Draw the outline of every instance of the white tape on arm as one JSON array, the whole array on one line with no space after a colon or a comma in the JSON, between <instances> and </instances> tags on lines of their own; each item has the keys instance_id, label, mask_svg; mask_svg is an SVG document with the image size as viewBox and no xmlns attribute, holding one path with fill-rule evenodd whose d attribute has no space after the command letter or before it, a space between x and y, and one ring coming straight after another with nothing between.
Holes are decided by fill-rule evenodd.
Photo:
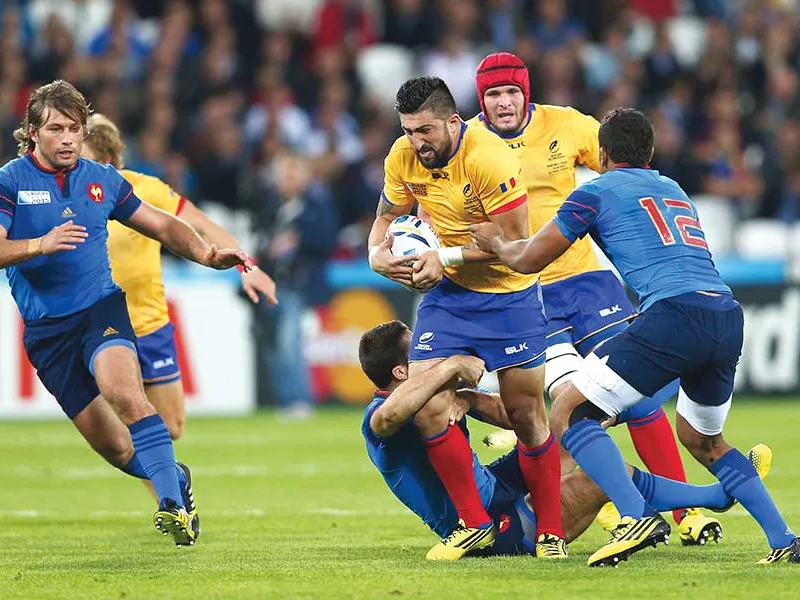
<instances>
[{"instance_id":1,"label":"white tape on arm","mask_svg":"<svg viewBox=\"0 0 800 600\"><path fill-rule=\"evenodd\" d=\"M373 268L372 262L374 257L380 249L380 245L372 246L369 250L368 257L368 261L371 268Z\"/></svg>"},{"instance_id":2,"label":"white tape on arm","mask_svg":"<svg viewBox=\"0 0 800 600\"><path fill-rule=\"evenodd\" d=\"M457 266L464 264L463 249L460 245L459 247L438 248L437 253L440 261L443 267Z\"/></svg>"}]
</instances>

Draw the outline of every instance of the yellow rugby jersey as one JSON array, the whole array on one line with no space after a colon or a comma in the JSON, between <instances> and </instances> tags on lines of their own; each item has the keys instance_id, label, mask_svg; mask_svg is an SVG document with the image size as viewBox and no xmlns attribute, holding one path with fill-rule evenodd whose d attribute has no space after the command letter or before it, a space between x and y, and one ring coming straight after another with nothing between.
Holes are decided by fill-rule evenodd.
<instances>
[{"instance_id":1,"label":"yellow rugby jersey","mask_svg":"<svg viewBox=\"0 0 800 600\"><path fill-rule=\"evenodd\" d=\"M161 244L113 220L108 221L108 247L113 278L126 294L128 310L135 333L139 337L152 333L169 322L164 285L162 279ZM120 170L121 175L133 186L135 194L142 200L169 213L178 214L185 200L165 183L157 178L128 170Z\"/></svg>"},{"instance_id":2,"label":"yellow rugby jersey","mask_svg":"<svg viewBox=\"0 0 800 600\"><path fill-rule=\"evenodd\" d=\"M444 247L460 246L472 243L468 228L471 224L488 221L487 215L511 209L526 201L526 193L518 157L497 136L484 128L469 126L463 123L452 155L446 166L440 169L429 170L421 164L409 140L404 136L396 140L385 160L384 166L385 178L382 197L393 205L411 205L417 200L429 215L434 228ZM525 275L513 271L498 261L490 262L474 262L445 269L446 276L455 283L473 291L496 293L506 293L525 289L537 282L537 275Z\"/></svg>"},{"instance_id":3,"label":"yellow rugby jersey","mask_svg":"<svg viewBox=\"0 0 800 600\"><path fill-rule=\"evenodd\" d=\"M536 232L554 217L564 200L576 188L576 169L579 164L599 172L599 145L598 136L599 124L593 117L585 115L572 108L531 103L529 123L520 133L506 136L495 131L519 156L527 189L529 210L532 218L532 233ZM587 236L578 240L560 257L541 272L540 277L543 285L602 268ZM470 125L476 125L493 132L482 113L469 121Z\"/></svg>"}]
</instances>

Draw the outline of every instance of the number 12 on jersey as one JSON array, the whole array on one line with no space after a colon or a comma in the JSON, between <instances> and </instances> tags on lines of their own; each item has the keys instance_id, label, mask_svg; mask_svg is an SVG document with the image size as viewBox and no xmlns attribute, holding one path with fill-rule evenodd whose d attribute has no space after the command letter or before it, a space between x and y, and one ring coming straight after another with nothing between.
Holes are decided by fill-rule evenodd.
<instances>
[{"instance_id":1,"label":"number 12 on jersey","mask_svg":"<svg viewBox=\"0 0 800 600\"><path fill-rule=\"evenodd\" d=\"M674 245L678 236L683 244L708 250L708 246L704 238L701 226L697 219L693 205L686 200L668 199L661 199L661 203L666 207L666 211L662 211L657 201L652 197L644 197L639 200L640 205L649 215L664 245ZM685 211L689 214L675 214L672 223L675 228L671 228L663 212L670 212Z\"/></svg>"}]
</instances>

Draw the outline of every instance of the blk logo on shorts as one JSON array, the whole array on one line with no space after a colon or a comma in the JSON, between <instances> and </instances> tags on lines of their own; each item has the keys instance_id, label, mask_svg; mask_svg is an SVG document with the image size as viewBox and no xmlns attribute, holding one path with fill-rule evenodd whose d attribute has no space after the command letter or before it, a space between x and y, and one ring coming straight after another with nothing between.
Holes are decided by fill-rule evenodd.
<instances>
[{"instance_id":1,"label":"blk logo on shorts","mask_svg":"<svg viewBox=\"0 0 800 600\"><path fill-rule=\"evenodd\" d=\"M507 347L504 349L506 355L511 355L519 353L525 351L529 350L528 345L525 341L515 346Z\"/></svg>"},{"instance_id":2,"label":"blk logo on shorts","mask_svg":"<svg viewBox=\"0 0 800 600\"><path fill-rule=\"evenodd\" d=\"M166 358L155 361L152 363L153 369L157 370L171 366L175 366L175 360L171 357L166 357Z\"/></svg>"},{"instance_id":3,"label":"blk logo on shorts","mask_svg":"<svg viewBox=\"0 0 800 600\"><path fill-rule=\"evenodd\" d=\"M622 311L621 307L618 304L611 307L601 309L598 314L602 317L606 317Z\"/></svg>"}]
</instances>

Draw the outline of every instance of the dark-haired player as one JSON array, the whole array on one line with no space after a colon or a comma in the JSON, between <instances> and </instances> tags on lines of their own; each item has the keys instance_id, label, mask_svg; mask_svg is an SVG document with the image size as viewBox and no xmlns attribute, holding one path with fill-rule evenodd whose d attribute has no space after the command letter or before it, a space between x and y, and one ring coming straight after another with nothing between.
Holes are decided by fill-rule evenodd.
<instances>
[{"instance_id":1,"label":"dark-haired player","mask_svg":"<svg viewBox=\"0 0 800 600\"><path fill-rule=\"evenodd\" d=\"M411 331L401 321L391 321L373 328L362 336L359 346L359 359L363 370L378 388L374 399L365 410L361 428L369 457L394 495L443 540L458 531L458 516L454 505L429 461L419 432L412 422L414 415L444 385L455 378L472 383L480 379L484 364L479 358L466 355L454 355L442 361L419 377L409 379L408 359ZM482 503L493 522L497 532L494 544L485 554L535 554L536 516L526 498L527 488L517 460L518 448L487 466L482 465L476 455L472 454L472 467ZM657 509L665 511L686 502L721 510L729 508L733 502L719 483L709 486L693 486L652 475L629 466L628 470L634 483ZM580 470L562 476L560 483L560 505L567 540L573 540L586 529L606 500L606 495ZM498 395L474 390L459 390L452 420L468 438L466 411L472 417L504 427L509 426L503 404ZM763 464L759 472L766 477L769 465Z\"/></svg>"},{"instance_id":2,"label":"dark-haired player","mask_svg":"<svg viewBox=\"0 0 800 600\"><path fill-rule=\"evenodd\" d=\"M369 241L370 266L377 272L405 284L425 288L437 285L420 304L410 352L410 373L414 379L452 355L480 356L489 370L498 372L500 391L510 422L519 439L519 462L537 514L537 556L560 559L566 556L559 497L560 465L557 443L548 428L543 393L546 324L537 276L518 274L470 244L469 225L488 221L493 223L510 239L524 239L532 232L526 190L516 155L502 140L484 128L469 126L457 115L455 103L446 83L438 78L422 77L406 81L398 91L396 107L405 135L396 141L385 160L385 182ZM422 409L414 420L424 438L427 455L458 511L463 526L428 553L429 560L452 560L492 544L495 529L481 501L472 470L472 452L461 429L447 421L455 399L455 385L447 384ZM403 265L410 257L396 258L391 255L391 239L383 240L390 222L399 215L408 214L416 202L425 210L444 247L417 257L413 267Z\"/></svg>"},{"instance_id":3,"label":"dark-haired player","mask_svg":"<svg viewBox=\"0 0 800 600\"><path fill-rule=\"evenodd\" d=\"M520 272L537 272L563 253L577 239L589 233L609 257L640 301L640 316L624 331L586 358L567 389L553 405L550 422L563 445L582 468L609 496L623 517L609 541L589 558L590 566L612 564L645 547L667 539L670 527L629 480L619 450L599 422L626 409L680 377L676 427L679 439L692 455L716 476L728 494L740 502L763 528L772 550L760 563L800 562L800 539L789 529L751 463L722 437L723 426L731 405L734 377L743 342L743 311L715 268L692 202L676 182L648 168L654 152L653 127L645 115L633 109L615 109L604 118L599 131L601 176L571 193L554 218L530 240L508 241L493 224L473 226L473 237L481 248L495 252L503 263Z\"/></svg>"},{"instance_id":4,"label":"dark-haired player","mask_svg":"<svg viewBox=\"0 0 800 600\"><path fill-rule=\"evenodd\" d=\"M529 209L533 222L532 232L537 231L553 218L564 200L576 186L576 170L580 164L599 172L598 121L572 108L535 103L531 100L528 68L520 58L506 51L486 56L478 67L475 80L482 113L468 121L470 125L487 128L503 139L520 158L529 199ZM548 322L545 374L545 390L555 400L579 367L583 357L625 329L637 313L625 290L612 271L602 268L589 239L578 239L559 257L540 273L543 302ZM665 393L659 393L656 398L638 404L619 415L617 422L625 422L640 458L651 472L675 480L686 481L686 475L670 423L661 407L673 386ZM718 539L722 533L719 521L692 508L672 512L683 544L704 544L710 539ZM612 509L602 511L598 521L610 532L618 523L619 517ZM505 436L499 432L491 436L497 439Z\"/></svg>"}]
</instances>

